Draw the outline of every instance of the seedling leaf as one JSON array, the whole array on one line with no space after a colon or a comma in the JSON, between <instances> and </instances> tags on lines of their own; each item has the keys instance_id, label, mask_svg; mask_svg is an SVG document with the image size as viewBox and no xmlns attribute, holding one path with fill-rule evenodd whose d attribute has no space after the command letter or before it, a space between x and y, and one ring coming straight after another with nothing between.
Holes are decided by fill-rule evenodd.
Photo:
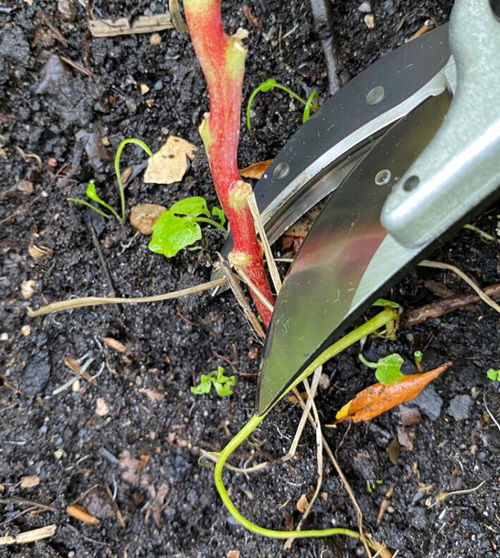
<instances>
[{"instance_id":1,"label":"seedling leaf","mask_svg":"<svg viewBox=\"0 0 500 558\"><path fill-rule=\"evenodd\" d=\"M361 353L359 356L360 360L367 366L375 369L375 376L379 382L385 385L390 385L403 379L405 377L401 372L401 366L404 360L399 354L394 353L381 358L375 363L367 361Z\"/></svg>"},{"instance_id":2,"label":"seedling leaf","mask_svg":"<svg viewBox=\"0 0 500 558\"><path fill-rule=\"evenodd\" d=\"M218 366L217 370L212 371L206 375L202 375L199 384L190 388L192 394L199 395L209 393L213 384L213 386L218 396L224 397L232 395L233 392L232 388L236 383L236 376L224 376L224 369L222 366Z\"/></svg>"},{"instance_id":3,"label":"seedling leaf","mask_svg":"<svg viewBox=\"0 0 500 558\"><path fill-rule=\"evenodd\" d=\"M202 235L200 226L196 222L180 217L175 216L170 210L161 215L153 226L153 235L148 247L152 251L156 253L162 254L169 258L174 256L183 248L192 244L201 239Z\"/></svg>"},{"instance_id":4,"label":"seedling leaf","mask_svg":"<svg viewBox=\"0 0 500 558\"><path fill-rule=\"evenodd\" d=\"M493 381L500 382L500 369L496 370L492 368L489 368L486 373L488 378Z\"/></svg>"},{"instance_id":5,"label":"seedling leaf","mask_svg":"<svg viewBox=\"0 0 500 558\"><path fill-rule=\"evenodd\" d=\"M397 303L386 299L379 298L371 305L373 306L377 306L393 308L394 308L398 309L402 307Z\"/></svg>"},{"instance_id":6,"label":"seedling leaf","mask_svg":"<svg viewBox=\"0 0 500 558\"><path fill-rule=\"evenodd\" d=\"M221 226L224 226L226 222L226 217L224 212L221 208L217 207L213 207L212 210L212 216L217 217Z\"/></svg>"},{"instance_id":7,"label":"seedling leaf","mask_svg":"<svg viewBox=\"0 0 500 558\"><path fill-rule=\"evenodd\" d=\"M210 218L210 213L207 206L206 200L203 198L198 196L194 196L179 201L175 203L170 207L169 212L176 215L180 215L196 217L203 215Z\"/></svg>"}]
</instances>

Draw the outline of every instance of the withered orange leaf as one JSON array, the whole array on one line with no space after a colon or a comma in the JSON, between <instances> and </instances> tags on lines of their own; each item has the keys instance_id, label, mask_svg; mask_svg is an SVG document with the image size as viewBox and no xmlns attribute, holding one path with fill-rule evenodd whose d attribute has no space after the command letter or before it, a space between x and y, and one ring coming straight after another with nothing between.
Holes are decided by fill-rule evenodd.
<instances>
[{"instance_id":1,"label":"withered orange leaf","mask_svg":"<svg viewBox=\"0 0 500 558\"><path fill-rule=\"evenodd\" d=\"M255 163L249 166L239 170L240 175L245 178L260 179L263 175L268 167L272 163L272 159L270 160L266 160Z\"/></svg>"},{"instance_id":2,"label":"withered orange leaf","mask_svg":"<svg viewBox=\"0 0 500 558\"><path fill-rule=\"evenodd\" d=\"M379 383L373 384L360 392L337 413L334 424L349 420L354 422L367 421L400 404L416 397L426 386L429 383L439 376L442 372L451 366L452 362L447 362L435 369L426 373L410 375L404 376L402 380L390 385L386 385Z\"/></svg>"}]
</instances>

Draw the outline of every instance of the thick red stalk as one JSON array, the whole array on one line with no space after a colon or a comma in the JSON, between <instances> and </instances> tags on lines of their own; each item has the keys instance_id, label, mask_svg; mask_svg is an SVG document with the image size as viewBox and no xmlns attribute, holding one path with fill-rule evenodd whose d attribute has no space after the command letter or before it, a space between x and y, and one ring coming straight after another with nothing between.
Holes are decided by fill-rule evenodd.
<instances>
[{"instance_id":1,"label":"thick red stalk","mask_svg":"<svg viewBox=\"0 0 500 558\"><path fill-rule=\"evenodd\" d=\"M206 79L210 98L210 111L200 126L200 133L204 142L213 179L219 199L231 226L234 248L230 255L230 260L244 270L254 284L272 304L273 298L263 264L261 247L257 239L252 216L245 199L251 187L240 178L237 163L237 151L239 139L243 76L246 51L242 44L245 33L241 30L231 38L224 32L221 14L221 0L184 0L184 8L191 39L198 59ZM252 293L253 300L265 324L268 325L271 317L271 311Z\"/></svg>"}]
</instances>

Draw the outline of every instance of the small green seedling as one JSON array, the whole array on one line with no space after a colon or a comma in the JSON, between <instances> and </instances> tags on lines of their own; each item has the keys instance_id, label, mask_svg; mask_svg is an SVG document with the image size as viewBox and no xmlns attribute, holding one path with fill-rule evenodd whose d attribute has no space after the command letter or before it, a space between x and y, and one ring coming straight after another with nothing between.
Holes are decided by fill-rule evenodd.
<instances>
[{"instance_id":1,"label":"small green seedling","mask_svg":"<svg viewBox=\"0 0 500 558\"><path fill-rule=\"evenodd\" d=\"M388 323L386 326L385 330L375 334L383 338L391 340L396 340L396 332L399 322L399 317L398 319ZM372 306L388 308L397 309L399 313L402 311L402 307L398 303L385 299L377 299L372 305Z\"/></svg>"},{"instance_id":2,"label":"small green seedling","mask_svg":"<svg viewBox=\"0 0 500 558\"><path fill-rule=\"evenodd\" d=\"M401 371L401 366L405 360L398 354L394 353L381 358L375 363L369 361L361 354L359 354L359 358L363 364L371 368L375 369L375 376L379 382L385 385L390 385L402 380L404 376Z\"/></svg>"},{"instance_id":3,"label":"small green seedling","mask_svg":"<svg viewBox=\"0 0 500 558\"><path fill-rule=\"evenodd\" d=\"M500 369L496 370L492 368L489 368L486 373L488 378L493 381L500 382Z\"/></svg>"},{"instance_id":4,"label":"small green seedling","mask_svg":"<svg viewBox=\"0 0 500 558\"><path fill-rule=\"evenodd\" d=\"M208 394L211 390L212 386L215 388L217 395L223 397L232 395L232 388L236 383L236 376L225 376L223 367L219 365L217 369L207 374L202 374L199 384L190 388L191 392L196 395Z\"/></svg>"},{"instance_id":5,"label":"small green seedling","mask_svg":"<svg viewBox=\"0 0 500 558\"><path fill-rule=\"evenodd\" d=\"M302 98L292 90L273 79L267 79L256 87L251 94L248 101L246 111L246 119L247 129L251 132L251 111L252 105L256 96L259 92L268 92L276 88L283 90L304 105L303 117L302 120L304 124L310 117L311 110L316 111L319 107L319 97L316 91L311 92L307 99Z\"/></svg>"},{"instance_id":6,"label":"small green seedling","mask_svg":"<svg viewBox=\"0 0 500 558\"><path fill-rule=\"evenodd\" d=\"M199 223L207 223L225 232L224 226L226 219L223 210L215 206L210 212L203 197L190 197L175 203L170 209L161 215L153 226L152 238L148 246L151 251L164 255L169 258L174 256L182 249L201 239L202 233ZM218 221L211 218L215 217Z\"/></svg>"},{"instance_id":7,"label":"small green seedling","mask_svg":"<svg viewBox=\"0 0 500 558\"><path fill-rule=\"evenodd\" d=\"M415 364L419 373L422 373L423 371L422 362L423 358L423 354L422 351L418 350L414 352L414 356Z\"/></svg>"},{"instance_id":8,"label":"small green seedling","mask_svg":"<svg viewBox=\"0 0 500 558\"><path fill-rule=\"evenodd\" d=\"M125 196L123 184L120 171L120 162L123 149L128 144L132 143L137 145L145 151L149 157L153 156L151 149L141 140L134 138L128 138L121 141L115 154L114 165L121 205L121 215L97 195L96 188L94 183L89 183L86 189L86 194L89 199L97 203L104 208L107 212L84 200L77 198L67 198L67 200L83 205L91 209L106 218L116 218L119 222L123 222L125 218Z\"/></svg>"}]
</instances>

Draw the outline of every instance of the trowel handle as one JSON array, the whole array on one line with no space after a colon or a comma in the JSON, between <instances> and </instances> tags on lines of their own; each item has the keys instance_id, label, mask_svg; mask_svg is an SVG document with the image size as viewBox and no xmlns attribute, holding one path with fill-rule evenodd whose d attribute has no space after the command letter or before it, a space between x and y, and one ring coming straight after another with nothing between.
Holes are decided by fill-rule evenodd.
<instances>
[{"instance_id":1,"label":"trowel handle","mask_svg":"<svg viewBox=\"0 0 500 558\"><path fill-rule=\"evenodd\" d=\"M482 202L494 194L500 184L500 0L456 0L450 19L449 37L451 50L456 66L456 89L450 109L442 125L430 143L395 186L384 206L381 217L383 226L399 244L411 248L417 247L442 234Z\"/></svg>"}]
</instances>

